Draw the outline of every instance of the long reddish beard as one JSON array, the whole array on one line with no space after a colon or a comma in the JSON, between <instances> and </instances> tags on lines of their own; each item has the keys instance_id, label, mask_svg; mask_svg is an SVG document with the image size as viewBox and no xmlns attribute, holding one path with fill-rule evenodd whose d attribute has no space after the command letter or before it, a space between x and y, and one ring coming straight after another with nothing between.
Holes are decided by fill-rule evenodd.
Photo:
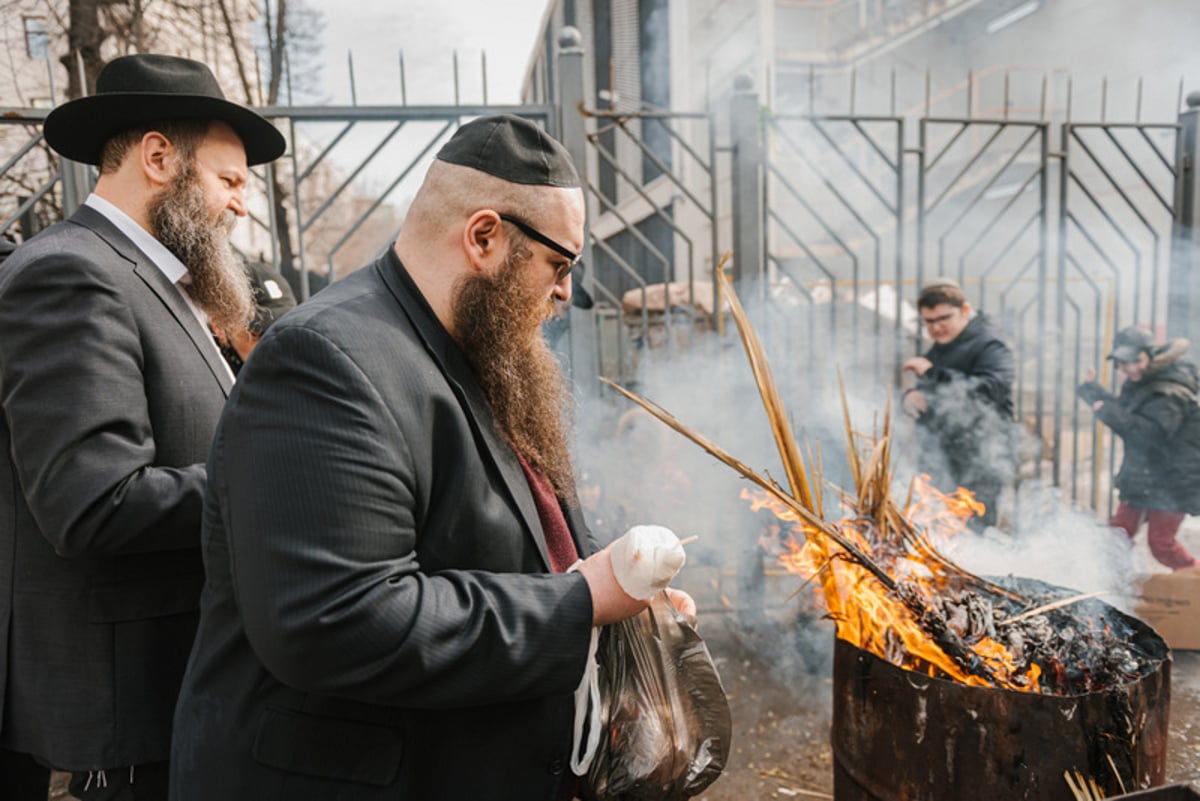
<instances>
[{"instance_id":1,"label":"long reddish beard","mask_svg":"<svg viewBox=\"0 0 1200 801\"><path fill-rule=\"evenodd\" d=\"M453 326L457 343L478 376L497 425L515 449L532 467L547 477L560 499L572 501L574 483L568 443L571 396L560 365L541 334L541 325L553 312L553 302L532 292L522 283L521 274L528 262L512 250L495 276L475 274L465 276L456 283L452 304Z\"/></svg>"},{"instance_id":2,"label":"long reddish beard","mask_svg":"<svg viewBox=\"0 0 1200 801\"><path fill-rule=\"evenodd\" d=\"M190 282L188 293L195 303L208 315L214 326L227 333L245 330L254 313L253 293L240 259L229 244L229 233L237 217L229 210L225 210L217 220L213 220L201 187L191 164L186 164L153 201L149 210L150 220L155 237L182 262L189 272Z\"/></svg>"}]
</instances>

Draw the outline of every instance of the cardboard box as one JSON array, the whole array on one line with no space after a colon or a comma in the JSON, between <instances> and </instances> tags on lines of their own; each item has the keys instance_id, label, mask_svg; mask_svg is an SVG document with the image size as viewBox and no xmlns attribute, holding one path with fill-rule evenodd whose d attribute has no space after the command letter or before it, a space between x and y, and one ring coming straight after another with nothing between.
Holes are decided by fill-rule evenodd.
<instances>
[{"instance_id":1,"label":"cardboard box","mask_svg":"<svg viewBox=\"0 0 1200 801\"><path fill-rule=\"evenodd\" d=\"M1155 574L1145 577L1137 591L1134 615L1148 624L1175 650L1200 650L1200 572L1186 570L1176 572Z\"/></svg>"}]
</instances>

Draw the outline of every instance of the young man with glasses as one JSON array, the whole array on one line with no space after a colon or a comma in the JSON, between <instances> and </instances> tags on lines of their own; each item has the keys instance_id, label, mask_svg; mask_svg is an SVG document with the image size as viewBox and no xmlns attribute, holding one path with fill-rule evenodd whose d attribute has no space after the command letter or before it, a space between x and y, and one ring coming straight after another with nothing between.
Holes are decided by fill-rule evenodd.
<instances>
[{"instance_id":1,"label":"young man with glasses","mask_svg":"<svg viewBox=\"0 0 1200 801\"><path fill-rule=\"evenodd\" d=\"M969 521L977 530L996 525L998 499L1014 472L1014 437L1012 389L1015 372L1012 352L988 317L973 312L960 285L949 279L937 279L921 289L917 300L918 312L933 344L923 355L906 360L901 369L917 376L916 385L904 394L903 409L917 421L917 438L920 449L919 470L929 474L936 488L949 492L959 486L969 489L986 508L982 515Z\"/></svg>"},{"instance_id":2,"label":"young man with glasses","mask_svg":"<svg viewBox=\"0 0 1200 801\"><path fill-rule=\"evenodd\" d=\"M1118 396L1114 396L1095 381L1096 371L1090 367L1077 391L1080 398L1092 406L1096 416L1123 439L1123 461L1115 481L1121 501L1109 524L1124 531L1132 541L1145 519L1151 553L1162 564L1174 570L1196 567L1198 561L1176 537L1183 519L1189 514L1200 514L1200 406L1196 397L1200 386L1200 368L1186 357L1189 346L1188 340L1180 338L1158 346L1149 331L1131 326L1117 333L1110 356L1124 380Z\"/></svg>"}]
</instances>

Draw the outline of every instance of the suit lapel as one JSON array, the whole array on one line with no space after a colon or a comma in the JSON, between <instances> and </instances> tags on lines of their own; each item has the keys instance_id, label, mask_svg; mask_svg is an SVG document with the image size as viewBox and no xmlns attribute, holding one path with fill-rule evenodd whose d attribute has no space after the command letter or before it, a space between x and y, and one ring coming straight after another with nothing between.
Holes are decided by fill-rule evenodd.
<instances>
[{"instance_id":1,"label":"suit lapel","mask_svg":"<svg viewBox=\"0 0 1200 801\"><path fill-rule=\"evenodd\" d=\"M581 559L585 559L596 551L592 536L583 516L583 511L577 497L572 505L560 504L567 521L569 529L575 542L578 555Z\"/></svg>"},{"instance_id":2,"label":"suit lapel","mask_svg":"<svg viewBox=\"0 0 1200 801\"><path fill-rule=\"evenodd\" d=\"M482 448L483 455L491 461L519 512L525 528L541 559L544 569L551 570L549 556L536 506L526 476L511 446L496 429L488 403L473 371L423 298L390 248L372 265L412 323L457 396Z\"/></svg>"},{"instance_id":3,"label":"suit lapel","mask_svg":"<svg viewBox=\"0 0 1200 801\"><path fill-rule=\"evenodd\" d=\"M221 361L222 357L211 341L211 334L200 324L180 292L151 260L102 214L87 206L81 206L71 219L92 230L103 239L124 258L132 263L134 272L169 311L191 340L227 397L232 388L232 382L229 371Z\"/></svg>"}]
</instances>

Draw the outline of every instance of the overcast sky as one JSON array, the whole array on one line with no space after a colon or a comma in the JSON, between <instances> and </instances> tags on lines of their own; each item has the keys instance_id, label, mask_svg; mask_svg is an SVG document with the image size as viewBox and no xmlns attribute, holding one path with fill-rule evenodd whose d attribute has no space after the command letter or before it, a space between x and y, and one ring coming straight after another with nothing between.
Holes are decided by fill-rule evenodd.
<instances>
[{"instance_id":1,"label":"overcast sky","mask_svg":"<svg viewBox=\"0 0 1200 801\"><path fill-rule=\"evenodd\" d=\"M482 103L481 51L486 51L489 103L517 103L520 87L547 0L308 0L309 5L322 12L325 20L323 85L325 98L334 105L351 102L347 53L352 51L358 104L391 104L400 102L399 52L403 51L409 104L450 104L454 102L453 53L458 50L461 103Z\"/></svg>"}]
</instances>

